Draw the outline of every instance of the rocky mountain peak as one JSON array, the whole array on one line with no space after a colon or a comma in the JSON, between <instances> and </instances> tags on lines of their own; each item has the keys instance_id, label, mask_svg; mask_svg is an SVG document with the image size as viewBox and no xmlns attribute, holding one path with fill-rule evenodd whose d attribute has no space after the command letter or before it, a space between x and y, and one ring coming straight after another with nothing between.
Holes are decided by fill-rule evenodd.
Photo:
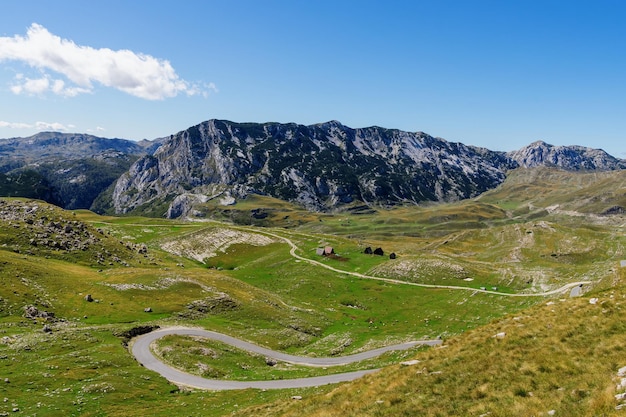
<instances>
[{"instance_id":1,"label":"rocky mountain peak","mask_svg":"<svg viewBox=\"0 0 626 417\"><path fill-rule=\"evenodd\" d=\"M554 166L569 170L607 170L622 169L626 168L626 161L621 160L613 157L602 150L589 148L580 146L554 146L542 141L537 141L519 150L507 153L507 156L517 163L522 167L529 168L540 166Z\"/></svg>"},{"instance_id":2,"label":"rocky mountain peak","mask_svg":"<svg viewBox=\"0 0 626 417\"><path fill-rule=\"evenodd\" d=\"M171 136L152 156L141 157L117 182L113 196L115 211L123 213L145 204L162 200L167 196L177 197L170 203L169 215L185 215L194 203L227 193L231 197L240 198L250 193L265 194L300 204L312 210L327 210L355 202L383 205L391 205L405 202L416 203L421 201L454 200L474 196L500 183L506 170L514 167L504 154L444 141L422 133L412 133L377 127L353 129L334 121L307 126L294 124L266 123L236 123L220 120L210 120Z\"/></svg>"}]
</instances>

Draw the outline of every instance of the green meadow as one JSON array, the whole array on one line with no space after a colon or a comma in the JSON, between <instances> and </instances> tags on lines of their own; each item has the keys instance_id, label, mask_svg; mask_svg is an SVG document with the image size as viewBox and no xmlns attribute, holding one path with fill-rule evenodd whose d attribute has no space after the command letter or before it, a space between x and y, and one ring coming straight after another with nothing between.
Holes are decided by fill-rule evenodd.
<instances>
[{"instance_id":1,"label":"green meadow","mask_svg":"<svg viewBox=\"0 0 626 417\"><path fill-rule=\"evenodd\" d=\"M336 213L312 213L267 197L253 197L226 208L206 203L203 220L194 222L156 218L100 216L85 210L69 212L33 200L5 200L7 214L0 227L0 415L75 416L310 415L542 415L554 409L560 415L611 415L617 411L615 380L623 356L621 311L624 297L624 216L603 214L609 207L626 206L624 173L589 174L548 171L513 171L502 186L473 200L433 205L348 210ZM416 339L442 339L445 347L413 349L334 369L308 368L280 363L268 367L265 359L215 342L178 336L161 339L152 349L166 362L188 372L212 378L252 380L281 379L380 367L383 371L351 383L307 389L209 392L179 387L139 365L128 351L128 331L143 326L192 326L222 332L268 348L306 356L338 356ZM547 296L541 294L576 281L590 281L582 297L570 298L568 292ZM332 246L336 255L325 257L315 254L318 247ZM422 361L415 368L396 365L409 357ZM481 288L529 297L515 297L479 292ZM367 247L384 249L384 256L364 254ZM38 205L33 218L15 215ZM421 287L412 284L464 287L459 289ZM260 220L251 215L260 211L268 214ZM26 314L30 305L40 314Z\"/></svg>"}]
</instances>

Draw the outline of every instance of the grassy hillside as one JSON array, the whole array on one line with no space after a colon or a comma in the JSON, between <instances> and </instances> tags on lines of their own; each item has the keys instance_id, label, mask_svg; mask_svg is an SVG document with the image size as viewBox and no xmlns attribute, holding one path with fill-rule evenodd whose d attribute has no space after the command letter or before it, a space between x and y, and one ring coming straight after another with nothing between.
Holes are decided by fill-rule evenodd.
<instances>
[{"instance_id":1,"label":"grassy hillside","mask_svg":"<svg viewBox=\"0 0 626 417\"><path fill-rule=\"evenodd\" d=\"M327 393L307 397L301 401L281 402L252 408L236 414L240 416L337 416L430 416L475 415L503 416L554 415L574 416L623 415L623 410L615 409L625 402L615 397L626 390L626 386L616 388L625 374L618 372L626 365L624 339L626 324L622 319L626 306L626 269L622 268L615 277L615 288L580 298L556 299L506 317L448 340L443 346L418 353L413 357L420 362L413 366L391 366L378 373L341 386Z\"/></svg>"},{"instance_id":2,"label":"grassy hillside","mask_svg":"<svg viewBox=\"0 0 626 417\"><path fill-rule=\"evenodd\" d=\"M497 189L486 192L478 198L479 201L498 204L510 210L512 214L522 216L541 210L546 210L550 213L564 212L571 215L579 213L600 215L623 211L626 207L626 171L590 172L574 172L564 171L552 168L539 168L535 169L518 169L509 174L506 181Z\"/></svg>"},{"instance_id":3,"label":"grassy hillside","mask_svg":"<svg viewBox=\"0 0 626 417\"><path fill-rule=\"evenodd\" d=\"M260 197L235 206L207 208L207 216L229 221L184 222L136 217L103 217L87 211L68 212L34 200L0 200L0 381L6 401L0 403L0 413L35 415L170 415L378 415L549 415L612 415L619 403L614 396L624 353L622 320L626 274L619 261L626 259L623 213L598 214L621 204L622 173L577 174L547 171L535 183L532 172L515 171L501 187L474 200L442 205L315 214ZM127 350L128 332L136 328L172 325L197 326L226 333L267 347L295 354L321 356L343 355L407 340L442 337L446 347L399 352L339 369L311 369L280 364L270 369L262 358L203 340L183 337L164 339L154 347L165 360L193 373L233 379L285 378L381 367L385 370L353 383L297 390L209 392L183 390L137 364ZM583 287L584 297L570 299L567 292L550 296L535 296L570 282L592 281ZM316 256L317 247L333 246L335 257ZM531 297L511 297L481 292L480 287L510 294L527 294ZM412 284L450 285L468 290L424 288ZM422 362L411 368L395 364L413 356ZM365 247L383 248L385 256L364 254ZM265 227L241 225L247 215ZM524 196L525 187L538 187Z\"/></svg>"}]
</instances>

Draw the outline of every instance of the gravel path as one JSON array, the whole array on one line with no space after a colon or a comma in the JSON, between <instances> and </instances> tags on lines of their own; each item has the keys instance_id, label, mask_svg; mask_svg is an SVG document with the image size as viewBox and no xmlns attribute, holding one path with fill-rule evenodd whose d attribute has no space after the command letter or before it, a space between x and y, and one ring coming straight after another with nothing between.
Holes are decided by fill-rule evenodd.
<instances>
[{"instance_id":1,"label":"gravel path","mask_svg":"<svg viewBox=\"0 0 626 417\"><path fill-rule=\"evenodd\" d=\"M397 284L416 286L428 288L446 289L466 291L513 297L541 297L554 295L564 293L575 287L581 287L586 284L591 284L593 281L579 281L570 283L554 290L540 293L507 293L483 289L478 289L469 287L446 285L426 284L403 281L395 279L372 276L338 269L318 261L303 257L297 254L298 247L288 238L270 232L262 231L262 233L282 240L291 246L290 252L291 256L302 261L325 268L334 272L366 279L382 281Z\"/></svg>"}]
</instances>

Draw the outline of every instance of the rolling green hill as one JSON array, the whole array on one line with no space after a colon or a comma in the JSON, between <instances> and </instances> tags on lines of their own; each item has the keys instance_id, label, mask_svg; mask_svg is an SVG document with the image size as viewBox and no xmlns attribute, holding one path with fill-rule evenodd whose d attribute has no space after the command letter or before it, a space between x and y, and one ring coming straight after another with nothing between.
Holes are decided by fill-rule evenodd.
<instances>
[{"instance_id":1,"label":"rolling green hill","mask_svg":"<svg viewBox=\"0 0 626 417\"><path fill-rule=\"evenodd\" d=\"M623 171L598 174L555 171L515 170L500 187L471 201L373 210L360 208L335 214L314 214L274 199L258 196L229 207L206 206L206 220L197 223L138 217L105 217L86 211L65 211L37 200L0 199L0 376L5 402L0 402L0 413L47 416L60 415L209 415L397 416L402 415L615 415L624 354L622 321L626 274L619 261L626 259L623 205ZM128 351L129 336L153 327L197 326L225 333L269 348L300 355L322 356L345 355L394 343L425 338L442 338L444 347L413 349L353 365L351 369L385 368L353 383L293 390L206 392L178 387L137 364ZM183 337L164 341L157 349L189 371L212 369L206 351L224 359L214 371L226 378L283 378L340 371L295 369L284 364L270 370L249 354ZM568 290L541 295L579 281L586 281L582 297L570 298ZM322 258L315 250L332 245L336 255ZM365 254L366 247L384 249L384 256ZM398 366L399 361L415 358L421 362L412 366Z\"/></svg>"}]
</instances>

